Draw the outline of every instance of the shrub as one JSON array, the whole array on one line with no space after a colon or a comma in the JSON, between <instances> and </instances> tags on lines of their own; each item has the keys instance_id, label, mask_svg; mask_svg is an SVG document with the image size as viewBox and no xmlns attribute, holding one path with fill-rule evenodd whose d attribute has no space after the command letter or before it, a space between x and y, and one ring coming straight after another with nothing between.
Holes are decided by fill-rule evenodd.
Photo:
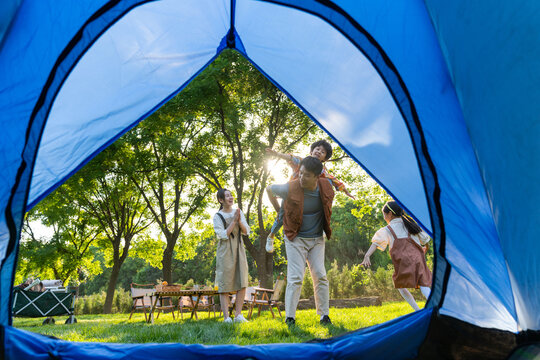
<instances>
[{"instance_id":1,"label":"shrub","mask_svg":"<svg viewBox=\"0 0 540 360\"><path fill-rule=\"evenodd\" d=\"M103 309L106 296L106 292L102 291L101 292L83 296L77 297L75 301L75 315L98 314L103 313ZM132 301L130 292L122 289L117 289L114 294L112 313L128 313L131 311Z\"/></svg>"},{"instance_id":2,"label":"shrub","mask_svg":"<svg viewBox=\"0 0 540 360\"><path fill-rule=\"evenodd\" d=\"M341 285L340 282L340 272L338 267L337 260L334 260L334 261L331 266L331 267L327 272L327 276L329 283L329 288L330 298L337 298L341 295L340 292Z\"/></svg>"},{"instance_id":3,"label":"shrub","mask_svg":"<svg viewBox=\"0 0 540 360\"><path fill-rule=\"evenodd\" d=\"M386 269L380 266L376 271L371 273L371 278L368 284L371 285L370 294L372 296L380 296L385 301L399 300L400 296L398 292L395 290L392 279L392 276L394 269L392 264L389 264Z\"/></svg>"},{"instance_id":4,"label":"shrub","mask_svg":"<svg viewBox=\"0 0 540 360\"><path fill-rule=\"evenodd\" d=\"M306 269L304 276L303 283L301 291L301 297L302 299L306 299L314 295L313 283L312 282L311 275L309 271L309 269ZM283 295L285 292L284 290Z\"/></svg>"},{"instance_id":5,"label":"shrub","mask_svg":"<svg viewBox=\"0 0 540 360\"><path fill-rule=\"evenodd\" d=\"M377 296L381 297L382 301L400 301L402 299L399 293L394 287L392 277L394 270L393 265L389 263L387 267L379 267L374 271L370 269L365 269L358 264L350 266L346 265L340 268L335 259L327 273L327 277L329 281L329 291L331 299L349 298L365 296ZM308 298L315 294L310 272L306 268L301 293L301 298ZM416 299L423 300L423 297L418 289L410 291Z\"/></svg>"},{"instance_id":6,"label":"shrub","mask_svg":"<svg viewBox=\"0 0 540 360\"><path fill-rule=\"evenodd\" d=\"M132 303L131 295L129 291L126 291L122 289L117 289L115 293L115 298L114 305L115 303L115 308L113 308L113 312L118 313L127 313L131 311Z\"/></svg>"}]
</instances>

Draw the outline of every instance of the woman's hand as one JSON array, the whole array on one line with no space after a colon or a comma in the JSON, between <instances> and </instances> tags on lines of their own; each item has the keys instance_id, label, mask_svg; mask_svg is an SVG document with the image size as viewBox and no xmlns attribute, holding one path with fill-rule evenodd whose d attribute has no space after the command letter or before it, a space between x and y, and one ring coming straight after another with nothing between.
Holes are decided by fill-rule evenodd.
<instances>
[{"instance_id":1,"label":"woman's hand","mask_svg":"<svg viewBox=\"0 0 540 360\"><path fill-rule=\"evenodd\" d=\"M237 208L234 214L232 222L229 225L226 230L227 232L227 236L229 236L235 230L236 226L240 225L241 227L240 220L240 210L241 209Z\"/></svg>"},{"instance_id":2,"label":"woman's hand","mask_svg":"<svg viewBox=\"0 0 540 360\"><path fill-rule=\"evenodd\" d=\"M364 258L363 262L359 265L362 266L366 267L364 268L369 268L371 266L370 257L366 255Z\"/></svg>"}]
</instances>

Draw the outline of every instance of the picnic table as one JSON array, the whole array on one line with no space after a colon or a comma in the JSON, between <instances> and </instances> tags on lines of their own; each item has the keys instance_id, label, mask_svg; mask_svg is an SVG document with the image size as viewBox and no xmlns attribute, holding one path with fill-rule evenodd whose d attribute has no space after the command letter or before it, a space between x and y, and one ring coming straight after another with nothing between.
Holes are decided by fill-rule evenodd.
<instances>
[{"instance_id":1,"label":"picnic table","mask_svg":"<svg viewBox=\"0 0 540 360\"><path fill-rule=\"evenodd\" d=\"M214 290L202 289L187 289L185 290L168 290L156 291L152 294L148 294L152 299L152 307L150 311L148 319L148 323L154 323L154 318L153 314L158 302L158 300L164 297L179 297L186 296L190 297L193 306L191 314L191 319L196 316L197 310L198 305L202 296L214 296L218 294L218 292ZM193 297L196 297L196 300L194 301Z\"/></svg>"}]
</instances>

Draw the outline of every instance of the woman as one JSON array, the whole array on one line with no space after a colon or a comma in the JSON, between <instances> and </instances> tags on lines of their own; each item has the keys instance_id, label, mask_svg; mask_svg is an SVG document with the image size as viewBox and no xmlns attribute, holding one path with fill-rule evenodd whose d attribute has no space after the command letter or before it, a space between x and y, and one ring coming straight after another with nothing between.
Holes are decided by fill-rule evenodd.
<instances>
[{"instance_id":1,"label":"woman","mask_svg":"<svg viewBox=\"0 0 540 360\"><path fill-rule=\"evenodd\" d=\"M226 189L220 189L217 193L217 198L220 205L220 210L214 215L213 222L215 232L218 240L216 262L216 283L220 297L221 308L224 315L224 322L229 323L233 321L229 316L228 307L229 293L236 292L236 312L234 322L248 322L241 313L248 281L248 267L245 249L242 239L242 235L249 235L250 229L245 219L243 212L239 209L233 209L234 199L230 191Z\"/></svg>"},{"instance_id":2,"label":"woman","mask_svg":"<svg viewBox=\"0 0 540 360\"><path fill-rule=\"evenodd\" d=\"M389 246L391 258L394 265L394 272L393 277L394 285L398 290L402 296L411 306L415 310L420 310L408 288L419 288L426 299L429 297L432 279L432 275L426 263L424 252L422 246L426 244L430 241L429 237L414 220L404 213L403 209L394 201L389 201L384 206L382 210L384 218L388 225L378 230L372 239L372 244L368 250L361 265L367 267L371 266L370 257L378 247L382 252Z\"/></svg>"}]
</instances>

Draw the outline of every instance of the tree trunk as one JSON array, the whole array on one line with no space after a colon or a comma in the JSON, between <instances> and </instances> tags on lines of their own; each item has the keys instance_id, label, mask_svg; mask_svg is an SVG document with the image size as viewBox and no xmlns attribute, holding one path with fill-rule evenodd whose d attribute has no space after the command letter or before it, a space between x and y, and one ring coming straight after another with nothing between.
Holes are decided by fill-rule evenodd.
<instances>
[{"instance_id":1,"label":"tree trunk","mask_svg":"<svg viewBox=\"0 0 540 360\"><path fill-rule=\"evenodd\" d=\"M112 308L115 290L121 266L121 263L117 260L113 265L108 285L105 302L103 312L105 314L109 314L112 312Z\"/></svg>"},{"instance_id":2,"label":"tree trunk","mask_svg":"<svg viewBox=\"0 0 540 360\"><path fill-rule=\"evenodd\" d=\"M265 250L260 260L263 266L258 266L260 283L263 288L267 288L272 289L274 285L273 278L273 259L272 254L268 254Z\"/></svg>"},{"instance_id":3,"label":"tree trunk","mask_svg":"<svg viewBox=\"0 0 540 360\"><path fill-rule=\"evenodd\" d=\"M273 258L272 254L269 254L264 250L260 252L256 262L257 264L257 271L260 284L261 287L271 289L273 288Z\"/></svg>"},{"instance_id":4,"label":"tree trunk","mask_svg":"<svg viewBox=\"0 0 540 360\"><path fill-rule=\"evenodd\" d=\"M167 283L172 284L172 260L174 249L174 244L170 245L169 241L163 253L162 263L163 281L167 281Z\"/></svg>"}]
</instances>

